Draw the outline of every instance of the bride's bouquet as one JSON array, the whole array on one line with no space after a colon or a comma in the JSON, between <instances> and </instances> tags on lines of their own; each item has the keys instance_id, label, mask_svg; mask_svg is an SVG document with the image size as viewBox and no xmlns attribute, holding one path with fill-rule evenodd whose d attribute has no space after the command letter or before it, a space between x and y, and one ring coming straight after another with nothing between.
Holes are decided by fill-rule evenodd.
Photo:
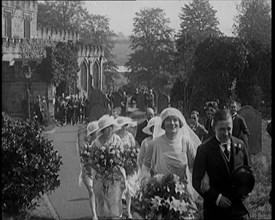
<instances>
[{"instance_id":1,"label":"bride's bouquet","mask_svg":"<svg viewBox=\"0 0 275 220\"><path fill-rule=\"evenodd\" d=\"M105 144L99 148L96 148L92 158L93 164L93 168L95 169L96 173L95 177L96 179L101 178L106 181L111 181L112 183L116 180L121 180L121 174L124 163L124 158L123 153L120 148L119 145L113 144L108 144L110 145Z\"/></svg>"},{"instance_id":2,"label":"bride's bouquet","mask_svg":"<svg viewBox=\"0 0 275 220\"><path fill-rule=\"evenodd\" d=\"M124 145L124 151L123 155L125 160L124 163L124 168L127 176L130 176L134 174L138 170L137 159L139 150L137 146L131 147L128 145Z\"/></svg>"},{"instance_id":3,"label":"bride's bouquet","mask_svg":"<svg viewBox=\"0 0 275 220\"><path fill-rule=\"evenodd\" d=\"M146 183L142 183L141 187L137 195L141 205L141 210L144 210L144 219L181 219L183 220L188 219L193 219L195 214L197 210L187 189L187 183L181 182L179 177L170 173L169 175L157 175L153 177Z\"/></svg>"}]
</instances>

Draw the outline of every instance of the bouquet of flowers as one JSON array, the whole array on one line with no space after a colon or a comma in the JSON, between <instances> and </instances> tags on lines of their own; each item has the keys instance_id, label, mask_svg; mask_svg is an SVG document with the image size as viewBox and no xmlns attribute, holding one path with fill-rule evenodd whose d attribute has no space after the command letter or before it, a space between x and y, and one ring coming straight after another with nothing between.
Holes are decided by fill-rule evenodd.
<instances>
[{"instance_id":1,"label":"bouquet of flowers","mask_svg":"<svg viewBox=\"0 0 275 220\"><path fill-rule=\"evenodd\" d=\"M189 219L193 219L197 211L196 207L192 201L191 196L187 190L187 183L181 182L179 177L170 173L169 175L157 175L153 177L146 183L142 183L141 187L137 195L141 205L141 210L143 210L144 218L147 219L183 219L181 220Z\"/></svg>"},{"instance_id":2,"label":"bouquet of flowers","mask_svg":"<svg viewBox=\"0 0 275 220\"><path fill-rule=\"evenodd\" d=\"M130 145L124 145L124 151L123 156L125 160L124 163L124 168L127 176L130 176L134 174L138 170L137 159L139 150L136 145L133 147L128 146Z\"/></svg>"},{"instance_id":3,"label":"bouquet of flowers","mask_svg":"<svg viewBox=\"0 0 275 220\"><path fill-rule=\"evenodd\" d=\"M91 166L91 161L92 163L90 154L91 153L90 150L91 150L88 144L89 143L85 143L85 144L80 154L81 162L84 166L87 171L91 169L89 169Z\"/></svg>"},{"instance_id":4,"label":"bouquet of flowers","mask_svg":"<svg viewBox=\"0 0 275 220\"><path fill-rule=\"evenodd\" d=\"M123 153L118 145L114 144L109 145L105 144L99 148L96 148L95 152L94 152L92 160L93 162L93 168L95 169L96 173L95 178L101 178L105 180L106 181L110 181L114 182L116 180L121 180L121 168L123 167L124 161Z\"/></svg>"}]
</instances>

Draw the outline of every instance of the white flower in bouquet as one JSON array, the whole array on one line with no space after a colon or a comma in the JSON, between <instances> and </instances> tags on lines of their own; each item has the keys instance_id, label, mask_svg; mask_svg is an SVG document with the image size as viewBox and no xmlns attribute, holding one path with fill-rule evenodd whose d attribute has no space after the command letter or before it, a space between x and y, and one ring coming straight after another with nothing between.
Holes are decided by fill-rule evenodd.
<instances>
[{"instance_id":1,"label":"white flower in bouquet","mask_svg":"<svg viewBox=\"0 0 275 220\"><path fill-rule=\"evenodd\" d=\"M179 205L178 209L180 212L181 215L183 212L187 212L188 211L187 206L187 202L186 204L184 200L182 200Z\"/></svg>"},{"instance_id":2,"label":"white flower in bouquet","mask_svg":"<svg viewBox=\"0 0 275 220\"><path fill-rule=\"evenodd\" d=\"M179 210L180 202L180 201L176 199L172 196L171 199L172 197L172 201L170 203L170 209L169 207L170 211L172 209L174 209L174 211L178 211Z\"/></svg>"},{"instance_id":3,"label":"white flower in bouquet","mask_svg":"<svg viewBox=\"0 0 275 220\"><path fill-rule=\"evenodd\" d=\"M174 181L175 183L179 183L180 179L180 177L174 174L173 173Z\"/></svg>"},{"instance_id":4,"label":"white flower in bouquet","mask_svg":"<svg viewBox=\"0 0 275 220\"><path fill-rule=\"evenodd\" d=\"M161 199L159 196L154 196L156 197L152 198L151 199L153 206L152 205L153 210L155 207L158 211L159 207L160 206L161 206L162 197Z\"/></svg>"},{"instance_id":5,"label":"white flower in bouquet","mask_svg":"<svg viewBox=\"0 0 275 220\"><path fill-rule=\"evenodd\" d=\"M153 177L156 178L157 181L160 182L162 179L164 175L162 174L158 174Z\"/></svg>"},{"instance_id":6,"label":"white flower in bouquet","mask_svg":"<svg viewBox=\"0 0 275 220\"><path fill-rule=\"evenodd\" d=\"M180 194L184 194L185 192L185 184L184 184L181 182L176 182L175 192L178 193L179 191Z\"/></svg>"}]
</instances>

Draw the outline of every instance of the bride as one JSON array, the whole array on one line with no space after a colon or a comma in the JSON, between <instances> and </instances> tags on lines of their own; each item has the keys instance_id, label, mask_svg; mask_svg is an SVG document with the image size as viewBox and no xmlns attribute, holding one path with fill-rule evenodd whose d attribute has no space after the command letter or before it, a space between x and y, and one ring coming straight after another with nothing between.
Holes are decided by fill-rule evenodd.
<instances>
[{"instance_id":1,"label":"bride","mask_svg":"<svg viewBox=\"0 0 275 220\"><path fill-rule=\"evenodd\" d=\"M174 108L169 107L169 108L164 109L160 115L161 121L160 126L154 129L153 140L149 142L147 151L143 162L141 174L143 181L147 181L150 176L150 170L154 175L159 174L169 175L167 174L175 174L180 177L180 181L187 184L187 189L191 198L192 204L196 209L195 201L198 195L193 188L192 185L191 175L197 147L201 144L201 142L195 133L188 126L184 117L180 111Z\"/></svg>"}]
</instances>

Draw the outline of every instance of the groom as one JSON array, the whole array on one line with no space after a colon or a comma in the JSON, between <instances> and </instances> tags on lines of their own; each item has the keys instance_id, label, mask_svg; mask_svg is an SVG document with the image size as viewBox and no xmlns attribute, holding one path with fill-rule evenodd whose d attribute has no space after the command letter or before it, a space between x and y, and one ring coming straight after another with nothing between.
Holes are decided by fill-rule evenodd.
<instances>
[{"instance_id":1,"label":"groom","mask_svg":"<svg viewBox=\"0 0 275 220\"><path fill-rule=\"evenodd\" d=\"M245 165L250 166L250 165L246 148L242 140L236 138L231 136L233 127L231 113L227 110L220 110L215 113L213 122L215 135L202 144L198 148L193 167L193 178L192 183L195 190L204 198L204 219L245 219L249 213L242 202L243 199L234 191L230 182L230 175L235 168L241 165ZM201 183L206 171L210 179L208 189L204 190L201 187Z\"/></svg>"}]
</instances>

